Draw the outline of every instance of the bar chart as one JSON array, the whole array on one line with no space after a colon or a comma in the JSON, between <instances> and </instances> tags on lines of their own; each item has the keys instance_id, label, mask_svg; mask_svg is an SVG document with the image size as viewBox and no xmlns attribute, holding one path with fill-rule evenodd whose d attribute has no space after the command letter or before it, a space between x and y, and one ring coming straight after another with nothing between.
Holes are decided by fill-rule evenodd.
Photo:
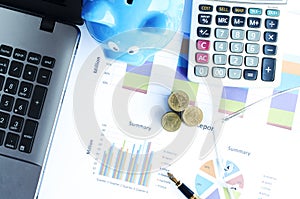
<instances>
[{"instance_id":1,"label":"bar chart","mask_svg":"<svg viewBox=\"0 0 300 199\"><path fill-rule=\"evenodd\" d=\"M153 152L151 150L151 142L146 143L146 145L140 145L132 144L131 148L127 148L125 140L121 148L116 147L114 143L110 146L109 150L103 152L103 154L98 158L100 158L98 174L99 175L108 177L144 186L149 186L149 181L151 177L151 173L150 173L152 165L153 156Z\"/></svg>"},{"instance_id":2,"label":"bar chart","mask_svg":"<svg viewBox=\"0 0 300 199\"><path fill-rule=\"evenodd\" d=\"M298 98L298 90L284 94L272 99L270 107L268 119L267 124L291 130L293 125L295 112ZM282 83L279 87L274 90L274 93L287 89L291 88L300 83L300 64L294 62L288 61L284 61L282 77Z\"/></svg>"},{"instance_id":3,"label":"bar chart","mask_svg":"<svg viewBox=\"0 0 300 199\"><path fill-rule=\"evenodd\" d=\"M270 101L269 107L261 111L267 111L268 113L265 119L267 124L283 129L292 130L294 124L295 112L297 104L299 93L298 89L293 91L285 93L275 97ZM247 100L253 96L249 95L251 89L251 95L255 94L255 89L249 88L244 88L224 87L222 95L219 106L219 112L229 114L239 110L252 103ZM284 58L283 65L281 80L281 85L274 89L270 88L270 93L274 94L300 85L300 60L290 55L286 55ZM262 98L267 96L261 96Z\"/></svg>"}]
</instances>

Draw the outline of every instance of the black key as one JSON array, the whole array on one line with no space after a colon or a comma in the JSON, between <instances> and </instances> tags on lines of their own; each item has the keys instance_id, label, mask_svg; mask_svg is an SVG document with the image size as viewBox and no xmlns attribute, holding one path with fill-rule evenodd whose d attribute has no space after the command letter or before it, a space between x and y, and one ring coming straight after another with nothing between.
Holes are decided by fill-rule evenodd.
<instances>
[{"instance_id":1,"label":"black key","mask_svg":"<svg viewBox=\"0 0 300 199\"><path fill-rule=\"evenodd\" d=\"M5 78L4 76L0 75L0 90L2 90L4 84Z\"/></svg>"},{"instance_id":2,"label":"black key","mask_svg":"<svg viewBox=\"0 0 300 199\"><path fill-rule=\"evenodd\" d=\"M245 69L244 72L244 78L247 80L256 80L257 79L258 71L256 70L249 69Z\"/></svg>"},{"instance_id":3,"label":"black key","mask_svg":"<svg viewBox=\"0 0 300 199\"><path fill-rule=\"evenodd\" d=\"M9 71L8 74L15 77L19 77L21 76L24 64L20 62L14 61L12 61L10 65Z\"/></svg>"},{"instance_id":4,"label":"black key","mask_svg":"<svg viewBox=\"0 0 300 199\"><path fill-rule=\"evenodd\" d=\"M207 27L198 27L197 29L197 33L198 37L200 37L205 38L210 37L211 32L211 28Z\"/></svg>"},{"instance_id":5,"label":"black key","mask_svg":"<svg viewBox=\"0 0 300 199\"><path fill-rule=\"evenodd\" d=\"M217 15L216 18L216 24L220 26L228 26L230 22L228 21L230 21L230 17L226 15Z\"/></svg>"},{"instance_id":6,"label":"black key","mask_svg":"<svg viewBox=\"0 0 300 199\"><path fill-rule=\"evenodd\" d=\"M233 13L238 14L245 14L247 9L244 7L233 7L232 10Z\"/></svg>"},{"instance_id":7,"label":"black key","mask_svg":"<svg viewBox=\"0 0 300 199\"><path fill-rule=\"evenodd\" d=\"M213 6L211 5L200 4L199 6L199 10L203 12L212 12L213 10Z\"/></svg>"},{"instance_id":8,"label":"black key","mask_svg":"<svg viewBox=\"0 0 300 199\"><path fill-rule=\"evenodd\" d=\"M11 111L14 103L14 97L7 95L2 95L2 97L0 103L0 109L10 112L8 111Z\"/></svg>"},{"instance_id":9,"label":"black key","mask_svg":"<svg viewBox=\"0 0 300 199\"><path fill-rule=\"evenodd\" d=\"M11 149L16 149L18 144L19 139L19 135L12 133L8 133L6 137L4 146Z\"/></svg>"},{"instance_id":10,"label":"black key","mask_svg":"<svg viewBox=\"0 0 300 199\"><path fill-rule=\"evenodd\" d=\"M262 61L262 80L265 81L274 81L275 77L276 61L276 59L272 58L263 58Z\"/></svg>"},{"instance_id":11,"label":"black key","mask_svg":"<svg viewBox=\"0 0 300 199\"><path fill-rule=\"evenodd\" d=\"M17 79L9 78L7 78L4 88L4 92L11 94L16 94L19 82Z\"/></svg>"},{"instance_id":12,"label":"black key","mask_svg":"<svg viewBox=\"0 0 300 199\"><path fill-rule=\"evenodd\" d=\"M14 58L20 60L24 61L26 58L27 52L25 50L19 49L15 49L13 55Z\"/></svg>"},{"instance_id":13,"label":"black key","mask_svg":"<svg viewBox=\"0 0 300 199\"><path fill-rule=\"evenodd\" d=\"M50 70L45 69L41 68L39 71L37 79L37 82L42 84L45 85L49 85L52 73Z\"/></svg>"},{"instance_id":14,"label":"black key","mask_svg":"<svg viewBox=\"0 0 300 199\"><path fill-rule=\"evenodd\" d=\"M9 59L4 58L0 57L0 73L6 74L6 73L8 69L9 63Z\"/></svg>"},{"instance_id":15,"label":"black key","mask_svg":"<svg viewBox=\"0 0 300 199\"><path fill-rule=\"evenodd\" d=\"M230 7L228 6L217 6L216 8L217 12L224 13L229 13L230 11Z\"/></svg>"},{"instance_id":16,"label":"black key","mask_svg":"<svg viewBox=\"0 0 300 199\"><path fill-rule=\"evenodd\" d=\"M30 52L28 55L27 61L30 63L32 63L38 65L40 63L41 59L41 55L36 53Z\"/></svg>"},{"instance_id":17,"label":"black key","mask_svg":"<svg viewBox=\"0 0 300 199\"><path fill-rule=\"evenodd\" d=\"M5 45L1 45L0 48L0 55L6 56L9 57L11 56L13 49L12 47Z\"/></svg>"},{"instance_id":18,"label":"black key","mask_svg":"<svg viewBox=\"0 0 300 199\"><path fill-rule=\"evenodd\" d=\"M12 116L11 119L9 126L9 129L16 132L21 132L23 126L24 120L22 117L16 116Z\"/></svg>"},{"instance_id":19,"label":"black key","mask_svg":"<svg viewBox=\"0 0 300 199\"><path fill-rule=\"evenodd\" d=\"M28 115L29 116L36 119L39 119L41 115L43 107L47 92L47 88L37 85L36 87L35 85L34 91L32 97L32 99L30 103Z\"/></svg>"},{"instance_id":20,"label":"black key","mask_svg":"<svg viewBox=\"0 0 300 199\"><path fill-rule=\"evenodd\" d=\"M32 149L33 143L36 133L38 126L38 122L31 120L26 120L25 123L22 137L20 143L19 150L23 152L30 153Z\"/></svg>"},{"instance_id":21,"label":"black key","mask_svg":"<svg viewBox=\"0 0 300 199\"><path fill-rule=\"evenodd\" d=\"M278 33L274 32L265 32L264 35L264 40L267 42L277 42Z\"/></svg>"},{"instance_id":22,"label":"black key","mask_svg":"<svg viewBox=\"0 0 300 199\"><path fill-rule=\"evenodd\" d=\"M25 100L21 99L16 99L15 105L13 110L14 112L14 113L22 115L25 115L27 111L29 102Z\"/></svg>"},{"instance_id":23,"label":"black key","mask_svg":"<svg viewBox=\"0 0 300 199\"><path fill-rule=\"evenodd\" d=\"M53 68L55 64L55 58L50 57L46 56L45 55L42 59L41 65L49 68Z\"/></svg>"},{"instance_id":24,"label":"black key","mask_svg":"<svg viewBox=\"0 0 300 199\"><path fill-rule=\"evenodd\" d=\"M276 55L277 50L277 46L273 45L264 45L263 48L263 53L266 55Z\"/></svg>"},{"instance_id":25,"label":"black key","mask_svg":"<svg viewBox=\"0 0 300 199\"><path fill-rule=\"evenodd\" d=\"M4 130L0 130L0 146L3 144L5 136L5 131Z\"/></svg>"},{"instance_id":26,"label":"black key","mask_svg":"<svg viewBox=\"0 0 300 199\"><path fill-rule=\"evenodd\" d=\"M23 79L31 81L34 81L37 73L38 68L35 66L27 64L25 67L23 77Z\"/></svg>"},{"instance_id":27,"label":"black key","mask_svg":"<svg viewBox=\"0 0 300 199\"><path fill-rule=\"evenodd\" d=\"M21 82L20 87L18 93L19 96L22 97L26 98L30 98L31 94L32 94L33 84L26 82Z\"/></svg>"},{"instance_id":28,"label":"black key","mask_svg":"<svg viewBox=\"0 0 300 199\"><path fill-rule=\"evenodd\" d=\"M19 151L27 153L31 153L33 142L35 140L24 137L22 137L20 143L19 147Z\"/></svg>"},{"instance_id":29,"label":"black key","mask_svg":"<svg viewBox=\"0 0 300 199\"><path fill-rule=\"evenodd\" d=\"M261 19L260 18L250 17L249 17L247 21L248 27L253 28L259 28L261 25Z\"/></svg>"},{"instance_id":30,"label":"black key","mask_svg":"<svg viewBox=\"0 0 300 199\"><path fill-rule=\"evenodd\" d=\"M8 125L10 115L6 113L2 112L0 112L0 128L6 128Z\"/></svg>"},{"instance_id":31,"label":"black key","mask_svg":"<svg viewBox=\"0 0 300 199\"><path fill-rule=\"evenodd\" d=\"M239 27L244 27L245 25L245 21L246 21L245 17L237 16L233 16L231 20L232 26Z\"/></svg>"},{"instance_id":32,"label":"black key","mask_svg":"<svg viewBox=\"0 0 300 199\"><path fill-rule=\"evenodd\" d=\"M25 137L29 139L34 139L35 136L37 131L38 126L38 122L33 120L27 119L25 122L23 133L23 137Z\"/></svg>"},{"instance_id":33,"label":"black key","mask_svg":"<svg viewBox=\"0 0 300 199\"><path fill-rule=\"evenodd\" d=\"M207 25L211 24L212 20L212 15L210 14L199 14L198 17L198 23L203 25Z\"/></svg>"},{"instance_id":34,"label":"black key","mask_svg":"<svg viewBox=\"0 0 300 199\"><path fill-rule=\"evenodd\" d=\"M277 29L278 27L278 20L276 19L266 19L265 21L265 25L266 29Z\"/></svg>"}]
</instances>

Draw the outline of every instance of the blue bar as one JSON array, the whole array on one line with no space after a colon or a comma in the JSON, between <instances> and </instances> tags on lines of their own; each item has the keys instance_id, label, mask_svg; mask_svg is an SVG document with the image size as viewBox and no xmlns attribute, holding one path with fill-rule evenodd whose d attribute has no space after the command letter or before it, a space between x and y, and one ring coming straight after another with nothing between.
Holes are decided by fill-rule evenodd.
<instances>
[{"instance_id":1,"label":"blue bar","mask_svg":"<svg viewBox=\"0 0 300 199\"><path fill-rule=\"evenodd\" d=\"M112 152L114 147L114 143L110 148L107 160L105 167L104 174L102 175L107 176L108 175L107 172L108 168L107 164L109 163L112 156Z\"/></svg>"},{"instance_id":2,"label":"blue bar","mask_svg":"<svg viewBox=\"0 0 300 199\"><path fill-rule=\"evenodd\" d=\"M117 171L118 164L117 166L118 162L118 161L121 155L121 149L119 149L118 152L117 157L115 162L115 166L113 167L113 171L112 178L115 178L116 177L115 173L116 174L118 170Z\"/></svg>"},{"instance_id":3,"label":"blue bar","mask_svg":"<svg viewBox=\"0 0 300 199\"><path fill-rule=\"evenodd\" d=\"M145 174L144 180L142 185L145 186L146 186L146 183L149 175L151 164L152 164L153 152L151 152L150 155L147 168L146 170L147 172Z\"/></svg>"},{"instance_id":4,"label":"blue bar","mask_svg":"<svg viewBox=\"0 0 300 199\"><path fill-rule=\"evenodd\" d=\"M148 157L149 152L151 144L152 143L148 143L148 144L144 160L143 161L141 169L141 173L139 181L138 185L139 183L141 186L142 182L143 172L146 172L145 168L146 168L147 157Z\"/></svg>"},{"instance_id":5,"label":"blue bar","mask_svg":"<svg viewBox=\"0 0 300 199\"><path fill-rule=\"evenodd\" d=\"M231 87L224 87L223 90L222 95L222 99L224 99L236 101L245 103L247 99L248 91L248 89L247 88Z\"/></svg>"},{"instance_id":6,"label":"blue bar","mask_svg":"<svg viewBox=\"0 0 300 199\"><path fill-rule=\"evenodd\" d=\"M120 179L120 177L121 169L124 163L124 157L127 152L122 152L122 155L120 163L118 170L118 173L116 179Z\"/></svg>"},{"instance_id":7,"label":"blue bar","mask_svg":"<svg viewBox=\"0 0 300 199\"><path fill-rule=\"evenodd\" d=\"M103 173L102 172L104 168L103 167L105 166L106 152L107 151L105 151L102 158L102 162L100 163L101 165L99 171L99 175L103 175Z\"/></svg>"},{"instance_id":8,"label":"blue bar","mask_svg":"<svg viewBox=\"0 0 300 199\"><path fill-rule=\"evenodd\" d=\"M131 171L130 170L132 163L133 156L135 147L135 145L134 143L132 150L130 158L130 161L128 166L128 170L126 176L125 180L126 178L126 181L129 181L129 176Z\"/></svg>"},{"instance_id":9,"label":"blue bar","mask_svg":"<svg viewBox=\"0 0 300 199\"><path fill-rule=\"evenodd\" d=\"M139 155L141 148L141 144L140 147L138 151L137 150L136 158L134 163L133 168L131 172L132 172L133 174L136 169L137 163L139 156ZM128 182L134 183L132 182L133 180L133 176L135 175L131 175L130 181Z\"/></svg>"}]
</instances>

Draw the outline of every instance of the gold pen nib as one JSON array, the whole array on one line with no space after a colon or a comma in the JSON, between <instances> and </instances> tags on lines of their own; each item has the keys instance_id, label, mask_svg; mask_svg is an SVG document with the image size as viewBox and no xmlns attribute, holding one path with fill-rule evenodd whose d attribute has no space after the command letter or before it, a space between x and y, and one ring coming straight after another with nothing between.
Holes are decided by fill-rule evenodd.
<instances>
[{"instance_id":1,"label":"gold pen nib","mask_svg":"<svg viewBox=\"0 0 300 199\"><path fill-rule=\"evenodd\" d=\"M168 174L169 179L171 179L176 185L180 184L180 181L175 178L174 175L168 172L167 174Z\"/></svg>"},{"instance_id":2,"label":"gold pen nib","mask_svg":"<svg viewBox=\"0 0 300 199\"><path fill-rule=\"evenodd\" d=\"M192 199L202 199L200 198L193 193L189 188L174 177L174 175L168 172L167 174L170 180L172 180L180 190L187 198Z\"/></svg>"}]
</instances>

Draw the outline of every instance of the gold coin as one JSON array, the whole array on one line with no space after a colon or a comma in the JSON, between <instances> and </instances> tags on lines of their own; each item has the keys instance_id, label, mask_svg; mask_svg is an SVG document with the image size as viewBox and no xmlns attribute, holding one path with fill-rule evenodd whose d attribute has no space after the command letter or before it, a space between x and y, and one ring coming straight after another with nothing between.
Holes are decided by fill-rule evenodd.
<instances>
[{"instance_id":1,"label":"gold coin","mask_svg":"<svg viewBox=\"0 0 300 199\"><path fill-rule=\"evenodd\" d=\"M203 113L201 109L195 106L189 106L183 111L182 115L182 119L186 125L191 126L196 126L200 124L203 118Z\"/></svg>"},{"instance_id":2,"label":"gold coin","mask_svg":"<svg viewBox=\"0 0 300 199\"><path fill-rule=\"evenodd\" d=\"M173 91L169 97L168 100L168 104L170 108L174 111L179 112L183 111L184 109L188 107L189 103L189 96L183 91L179 90L177 91Z\"/></svg>"},{"instance_id":3,"label":"gold coin","mask_svg":"<svg viewBox=\"0 0 300 199\"><path fill-rule=\"evenodd\" d=\"M179 129L181 125L181 120L178 114L174 112L168 112L164 114L161 120L162 126L166 131L173 132Z\"/></svg>"}]
</instances>

